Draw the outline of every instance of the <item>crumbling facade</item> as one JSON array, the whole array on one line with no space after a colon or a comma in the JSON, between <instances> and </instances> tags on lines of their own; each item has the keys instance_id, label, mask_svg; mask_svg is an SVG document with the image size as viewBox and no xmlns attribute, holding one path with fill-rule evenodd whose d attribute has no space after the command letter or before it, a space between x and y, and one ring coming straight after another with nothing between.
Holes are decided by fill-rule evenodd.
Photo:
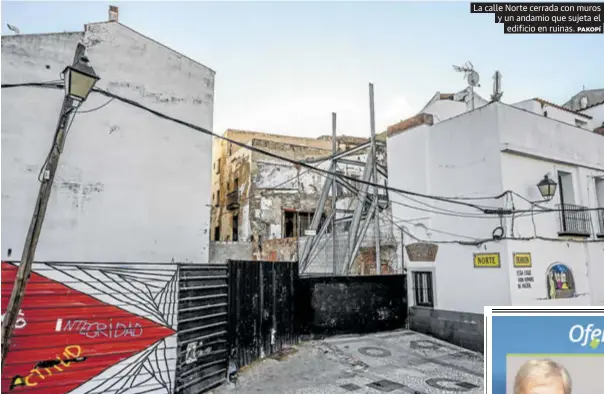
<instances>
[{"instance_id":1,"label":"crumbling facade","mask_svg":"<svg viewBox=\"0 0 604 394\"><path fill-rule=\"evenodd\" d=\"M262 258L262 243L270 239L297 238L303 235L313 218L325 177L303 167L256 152L254 148L297 161L304 161L331 156L331 137L309 138L297 137L236 130L227 130L224 135L226 138L249 145L252 149L246 149L216 137L213 144L212 185L212 227L210 236L212 241L229 241L252 242L254 253L250 258ZM353 137L339 137L338 142L338 149L345 150L350 146L367 140Z\"/></svg>"}]
</instances>

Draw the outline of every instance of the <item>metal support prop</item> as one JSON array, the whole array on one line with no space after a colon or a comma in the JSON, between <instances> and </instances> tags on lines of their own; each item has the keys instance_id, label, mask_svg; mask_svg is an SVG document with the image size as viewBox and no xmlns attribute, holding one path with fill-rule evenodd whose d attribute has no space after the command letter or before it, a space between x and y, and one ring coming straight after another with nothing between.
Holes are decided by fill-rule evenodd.
<instances>
[{"instance_id":1,"label":"metal support prop","mask_svg":"<svg viewBox=\"0 0 604 394\"><path fill-rule=\"evenodd\" d=\"M332 176L332 212L335 212L332 216L331 224L332 234L332 251L333 275L336 275L337 263L337 244L335 214L336 210L337 190L337 178ZM337 148L336 129L337 123L336 113L332 113L332 153L334 157L337 152ZM337 171L337 163L336 159L332 159L332 168Z\"/></svg>"},{"instance_id":2,"label":"metal support prop","mask_svg":"<svg viewBox=\"0 0 604 394\"><path fill-rule=\"evenodd\" d=\"M371 143L371 155L373 158L372 175L374 184L378 184L377 169L377 161L376 138L375 122L374 99L374 93L373 84L369 83L369 90L370 112ZM376 267L376 275L381 274L381 258L379 224L379 209L376 209L374 219L374 228ZM374 198L377 202L379 198L379 192L378 188L374 186L373 188L374 194Z\"/></svg>"}]
</instances>

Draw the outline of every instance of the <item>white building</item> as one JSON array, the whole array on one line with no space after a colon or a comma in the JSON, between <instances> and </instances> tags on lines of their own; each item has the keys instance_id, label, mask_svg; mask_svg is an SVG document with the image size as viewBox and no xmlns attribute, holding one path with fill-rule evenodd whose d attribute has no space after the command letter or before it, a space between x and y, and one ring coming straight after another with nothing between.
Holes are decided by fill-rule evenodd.
<instances>
[{"instance_id":1,"label":"white building","mask_svg":"<svg viewBox=\"0 0 604 394\"><path fill-rule=\"evenodd\" d=\"M160 262L179 261L206 262L210 213L211 138L116 100L95 111L85 112L106 103L109 99L93 92L74 119L60 163L36 255L36 260L55 261L115 261ZM84 42L91 65L101 78L97 86L171 116L212 130L214 71L117 22L89 23L83 32L2 36L2 84L12 84L58 80L62 70L72 62L77 42ZM38 191L38 173L50 149L62 102L64 91L31 87L2 89L2 260L19 260Z\"/></svg>"},{"instance_id":2,"label":"white building","mask_svg":"<svg viewBox=\"0 0 604 394\"><path fill-rule=\"evenodd\" d=\"M494 102L454 116L442 116L438 122L431 114L420 114L389 131L388 152L389 186L433 196L467 198L459 204L391 193L393 204L393 220L405 229L405 264L407 268L411 327L477 349L482 349L482 317L484 305L604 305L604 287L601 279L604 274L604 211L575 209L604 207L604 135L600 135L604 106L591 107L580 113L535 98L513 106ZM524 199L534 202L544 199L536 186L547 175L559 184L554 198L533 207ZM418 256L411 262L408 245L421 242L434 243L439 247L435 259ZM515 215L487 215L465 203L496 209L517 210ZM505 191L514 191L499 198L475 199L482 196L501 196ZM558 210L563 205L564 211L545 211L541 208ZM493 241L493 234L503 239Z\"/></svg>"},{"instance_id":3,"label":"white building","mask_svg":"<svg viewBox=\"0 0 604 394\"><path fill-rule=\"evenodd\" d=\"M178 341L176 330L189 332L200 323L189 320L195 301L184 302L178 294L195 268L178 269L174 262L207 263L209 240L212 138L131 105L93 92L77 111L62 152L33 265L2 374L2 393L19 386L35 387L43 392L100 393L115 391L126 393L154 392L171 393L181 386L193 391L208 381L196 374L183 374L183 368L198 368L203 360L184 363L186 346ZM65 66L72 64L78 43L84 43L91 66L101 78L97 87L167 115L212 130L214 71L117 22L116 7L112 7L114 21L86 25L83 32L2 36L2 84L15 84L57 81ZM25 86L2 89L2 297L2 306L6 307L19 261L37 197L40 174L50 150L64 96L64 90ZM43 368L38 360L60 359L62 367ZM216 375L207 379L222 379Z\"/></svg>"}]
</instances>

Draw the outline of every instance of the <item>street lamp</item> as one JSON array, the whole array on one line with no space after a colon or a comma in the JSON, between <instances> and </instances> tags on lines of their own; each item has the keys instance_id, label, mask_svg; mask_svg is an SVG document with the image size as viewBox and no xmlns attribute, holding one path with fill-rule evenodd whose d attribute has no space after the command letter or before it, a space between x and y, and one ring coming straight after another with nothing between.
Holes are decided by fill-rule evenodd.
<instances>
[{"instance_id":1,"label":"street lamp","mask_svg":"<svg viewBox=\"0 0 604 394\"><path fill-rule=\"evenodd\" d=\"M89 59L85 56L81 56L79 61L74 62L73 66L68 66L64 69L63 73L65 81L65 90L66 96L77 102L82 102L87 99L95 84L99 79L94 70L89 64Z\"/></svg>"},{"instance_id":2,"label":"street lamp","mask_svg":"<svg viewBox=\"0 0 604 394\"><path fill-rule=\"evenodd\" d=\"M18 268L14 284L2 323L1 348L1 365L3 369L7 357L10 339L17 320L17 315L24 297L26 285L31 273L37 245L52 189L55 174L58 167L60 157L71 122L67 118L75 116L74 102L81 104L88 96L99 79L92 67L88 63L88 59L85 55L85 46L80 43L76 48L73 64L65 68L62 75L65 81L65 95L54 137L53 144L44 166L44 178L40 181L40 185L37 202L26 237L20 264Z\"/></svg>"},{"instance_id":3,"label":"street lamp","mask_svg":"<svg viewBox=\"0 0 604 394\"><path fill-rule=\"evenodd\" d=\"M557 183L548 177L547 173L542 180L537 184L537 186L542 196L546 201L549 200L554 197L556 191L557 185Z\"/></svg>"}]
</instances>

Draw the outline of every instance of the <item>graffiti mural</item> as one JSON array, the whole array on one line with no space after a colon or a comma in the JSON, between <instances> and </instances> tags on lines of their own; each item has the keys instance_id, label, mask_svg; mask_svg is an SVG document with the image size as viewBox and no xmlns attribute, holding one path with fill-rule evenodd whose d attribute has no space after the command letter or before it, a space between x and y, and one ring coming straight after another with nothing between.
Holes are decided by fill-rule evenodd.
<instances>
[{"instance_id":1,"label":"graffiti mural","mask_svg":"<svg viewBox=\"0 0 604 394\"><path fill-rule=\"evenodd\" d=\"M550 266L547 271L547 285L548 297L549 299L572 298L576 297L575 283L572 271L568 266L560 263L555 263Z\"/></svg>"},{"instance_id":2,"label":"graffiti mural","mask_svg":"<svg viewBox=\"0 0 604 394\"><path fill-rule=\"evenodd\" d=\"M34 263L33 272L29 280L16 327L11 340L9 353L2 374L2 393L36 393L60 394L69 392L87 394L140 392L151 393L173 393L176 361L177 267L173 264L116 264ZM16 276L17 264L2 262L1 308L4 316Z\"/></svg>"}]
</instances>

